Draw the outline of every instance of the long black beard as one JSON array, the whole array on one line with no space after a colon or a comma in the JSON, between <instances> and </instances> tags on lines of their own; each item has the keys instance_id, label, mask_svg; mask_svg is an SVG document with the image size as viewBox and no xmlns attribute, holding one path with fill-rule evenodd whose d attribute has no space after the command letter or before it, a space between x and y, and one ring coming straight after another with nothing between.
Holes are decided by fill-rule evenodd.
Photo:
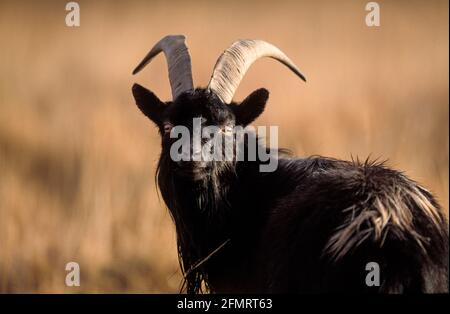
<instances>
[{"instance_id":1,"label":"long black beard","mask_svg":"<svg viewBox=\"0 0 450 314\"><path fill-rule=\"evenodd\" d=\"M178 256L181 270L184 276L184 280L180 290L189 293L201 293L209 290L209 281L205 265L194 267L201 260L230 238L229 227L231 220L230 191L235 184L236 180L235 168L233 163L222 163L218 166L214 165L204 179L194 181L189 178L178 175L173 169L170 158L162 155L157 167L156 178L159 188L176 227Z\"/></svg>"},{"instance_id":2,"label":"long black beard","mask_svg":"<svg viewBox=\"0 0 450 314\"><path fill-rule=\"evenodd\" d=\"M230 239L232 240L232 233L241 219L239 210L232 211L233 199L238 198L242 193L243 187L238 179L241 175L253 177L255 173L259 173L258 166L261 161L250 162L246 161L242 162L215 162L205 178L196 180L177 174L166 147L163 144L163 152L160 157L155 178L176 227L178 256L180 265L184 278L181 291L186 290L187 293L200 293L209 291L208 264L192 269L198 263ZM248 142L244 138L244 149L237 154L245 154L248 150ZM282 149L278 149L278 155L290 156L289 151ZM253 141L260 145L260 138ZM248 136L257 136L253 133ZM270 148L264 148L269 152Z\"/></svg>"}]
</instances>

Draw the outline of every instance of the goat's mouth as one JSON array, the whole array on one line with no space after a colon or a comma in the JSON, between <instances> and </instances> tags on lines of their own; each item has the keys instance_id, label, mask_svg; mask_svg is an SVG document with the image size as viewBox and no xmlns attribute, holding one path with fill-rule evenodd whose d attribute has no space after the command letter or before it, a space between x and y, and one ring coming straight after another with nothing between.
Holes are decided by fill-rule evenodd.
<instances>
[{"instance_id":1,"label":"goat's mouth","mask_svg":"<svg viewBox=\"0 0 450 314\"><path fill-rule=\"evenodd\" d=\"M175 167L174 169L176 174L184 178L189 179L193 181L197 181L205 179L211 171L212 167L211 163L200 161L181 161L175 163Z\"/></svg>"}]
</instances>

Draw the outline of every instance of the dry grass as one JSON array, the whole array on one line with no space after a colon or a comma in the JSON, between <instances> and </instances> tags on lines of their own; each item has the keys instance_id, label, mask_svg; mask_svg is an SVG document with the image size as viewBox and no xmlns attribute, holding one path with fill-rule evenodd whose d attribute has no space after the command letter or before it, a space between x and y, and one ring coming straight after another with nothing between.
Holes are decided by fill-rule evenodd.
<instances>
[{"instance_id":1,"label":"dry grass","mask_svg":"<svg viewBox=\"0 0 450 314\"><path fill-rule=\"evenodd\" d=\"M160 57L138 77L131 77L131 71L150 46L164 35L171 33L187 34L193 61L194 82L198 85L206 85L213 66L220 52L238 37L261 38L277 45L296 61L309 78L308 84L304 84L280 65L268 60L260 61L251 69L237 92L236 99L242 99L253 89L263 86L271 90L271 97L266 111L256 124L280 126L280 144L300 155L320 154L346 159L353 155L389 158L389 164L402 170L435 192L444 208L448 211L448 111L449 107L448 76L448 1L381 1L381 28L366 28L364 21L366 1L276 2L207 1L146 2L79 1L81 8L81 27L76 29L65 27L65 1L20 3L3 0L0 4L0 187L0 292L177 292L180 279L176 257L174 229L162 201L158 199L154 182L155 165L159 152L159 138L154 128L136 109L129 90L136 79L165 99L170 96L165 59ZM81 288L65 288L65 263L76 260L81 266Z\"/></svg>"}]
</instances>

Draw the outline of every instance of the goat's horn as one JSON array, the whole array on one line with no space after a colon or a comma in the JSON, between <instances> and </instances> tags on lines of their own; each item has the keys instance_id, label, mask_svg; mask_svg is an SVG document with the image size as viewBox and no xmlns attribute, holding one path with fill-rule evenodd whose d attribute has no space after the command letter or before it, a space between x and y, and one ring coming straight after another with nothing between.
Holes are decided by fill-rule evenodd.
<instances>
[{"instance_id":1,"label":"goat's horn","mask_svg":"<svg viewBox=\"0 0 450 314\"><path fill-rule=\"evenodd\" d=\"M304 81L306 81L306 79L296 66L281 50L267 42L260 40L239 40L231 45L226 51L224 51L217 61L212 74L208 87L208 89L214 92L223 102L228 104L231 102L235 92L247 70L258 59L264 57L270 57L279 61L285 65Z\"/></svg>"},{"instance_id":2,"label":"goat's horn","mask_svg":"<svg viewBox=\"0 0 450 314\"><path fill-rule=\"evenodd\" d=\"M157 55L162 51L166 57L168 65L169 78L171 86L173 101L183 92L193 89L193 84L191 68L191 61L187 46L185 42L185 36L181 35L169 35L160 40L150 51L134 70L133 74L137 73L141 70Z\"/></svg>"}]
</instances>

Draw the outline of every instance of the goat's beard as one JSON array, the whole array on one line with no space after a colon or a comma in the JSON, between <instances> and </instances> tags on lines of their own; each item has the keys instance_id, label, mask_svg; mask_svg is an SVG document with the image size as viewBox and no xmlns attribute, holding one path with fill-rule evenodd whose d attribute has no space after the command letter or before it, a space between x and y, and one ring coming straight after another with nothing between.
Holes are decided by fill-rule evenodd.
<instances>
[{"instance_id":1,"label":"goat's beard","mask_svg":"<svg viewBox=\"0 0 450 314\"><path fill-rule=\"evenodd\" d=\"M207 255L229 237L228 232L229 217L230 211L228 207L229 202L226 198L236 178L235 161L215 161L208 163L208 167L202 167L198 170L182 171L175 167L169 155L163 152L158 163L156 178L159 188L176 227L178 251L180 266L184 275L196 262ZM202 290L202 282L208 285L208 279L202 266L190 273L185 278L186 289L188 293L198 292Z\"/></svg>"},{"instance_id":2,"label":"goat's beard","mask_svg":"<svg viewBox=\"0 0 450 314\"><path fill-rule=\"evenodd\" d=\"M157 168L156 177L159 188L175 224L177 236L177 243L180 266L185 277L186 289L188 293L196 293L201 292L203 287L202 282L208 290L208 275L204 265L186 274L194 264L205 257L231 237L232 215L230 204L234 195L239 193L238 172L247 171L256 171L259 162L236 161L236 156L246 150L236 152L235 159L231 161L212 161L196 170L199 164L190 164L190 171L183 171L178 168L163 144L163 150Z\"/></svg>"}]
</instances>

